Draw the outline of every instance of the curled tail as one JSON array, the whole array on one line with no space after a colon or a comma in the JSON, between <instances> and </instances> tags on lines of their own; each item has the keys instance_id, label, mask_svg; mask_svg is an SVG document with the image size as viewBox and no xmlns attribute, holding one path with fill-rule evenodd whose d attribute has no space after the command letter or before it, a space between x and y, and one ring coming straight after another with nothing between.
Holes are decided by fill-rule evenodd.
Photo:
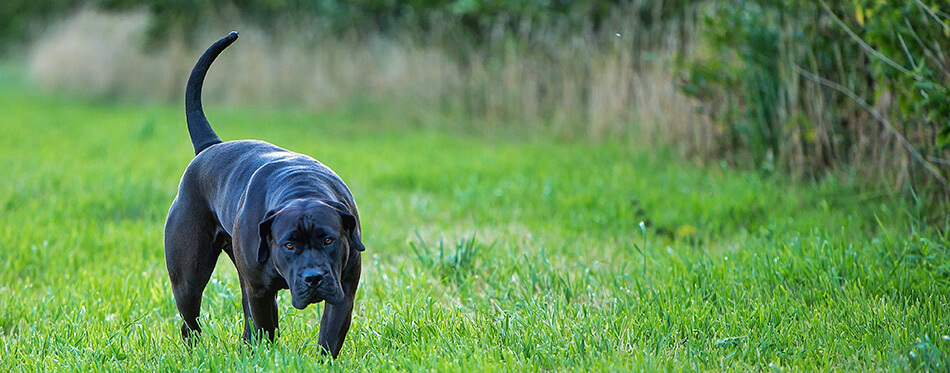
<instances>
[{"instance_id":1,"label":"curled tail","mask_svg":"<svg viewBox=\"0 0 950 373\"><path fill-rule=\"evenodd\" d=\"M204 79L211 64L220 53L238 38L238 32L231 31L228 35L211 45L198 60L192 71L187 84L185 95L185 105L188 129L196 155L207 148L222 141L212 129L203 111L201 100L201 92Z\"/></svg>"}]
</instances>

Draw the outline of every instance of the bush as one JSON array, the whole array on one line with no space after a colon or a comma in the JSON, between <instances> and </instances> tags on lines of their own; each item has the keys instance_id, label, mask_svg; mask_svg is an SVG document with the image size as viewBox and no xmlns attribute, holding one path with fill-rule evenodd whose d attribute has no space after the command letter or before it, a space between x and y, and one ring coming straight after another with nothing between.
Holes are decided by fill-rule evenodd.
<instances>
[{"instance_id":1,"label":"bush","mask_svg":"<svg viewBox=\"0 0 950 373\"><path fill-rule=\"evenodd\" d=\"M680 89L698 99L716 126L720 154L737 163L749 163L768 171L778 167L800 175L816 177L838 168L862 173L870 180L882 177L893 186L905 182L925 188L940 188L946 195L950 156L950 106L947 87L950 82L950 63L941 51L950 50L949 18L937 1L884 2L867 0L827 3L804 0L726 1L709 7L702 34L708 50L683 64Z\"/></svg>"}]
</instances>

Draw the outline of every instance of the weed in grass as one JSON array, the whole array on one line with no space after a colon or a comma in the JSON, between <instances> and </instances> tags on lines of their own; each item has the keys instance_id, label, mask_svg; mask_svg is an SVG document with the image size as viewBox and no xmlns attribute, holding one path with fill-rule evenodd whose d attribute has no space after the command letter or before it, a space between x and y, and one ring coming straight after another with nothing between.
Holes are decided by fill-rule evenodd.
<instances>
[{"instance_id":1,"label":"weed in grass","mask_svg":"<svg viewBox=\"0 0 950 373\"><path fill-rule=\"evenodd\" d=\"M480 251L490 250L494 244L490 244L486 249L482 250L482 244L476 241L475 234L467 239L461 239L455 244L455 248L451 252L447 251L443 236L439 238L438 247L430 249L428 245L416 229L415 234L418 241L409 243L416 258L424 268L429 269L442 280L451 281L455 286L460 286L469 280L472 276L476 274L477 256Z\"/></svg>"}]
</instances>

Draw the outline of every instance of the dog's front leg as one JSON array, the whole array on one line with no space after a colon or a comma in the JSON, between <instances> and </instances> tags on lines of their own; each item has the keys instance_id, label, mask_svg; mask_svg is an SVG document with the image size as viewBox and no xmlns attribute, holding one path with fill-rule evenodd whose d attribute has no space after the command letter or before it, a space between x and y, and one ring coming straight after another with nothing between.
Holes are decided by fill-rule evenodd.
<instances>
[{"instance_id":1,"label":"dog's front leg","mask_svg":"<svg viewBox=\"0 0 950 373\"><path fill-rule=\"evenodd\" d=\"M250 309L249 302L249 296L248 298L246 287L244 283L243 277L241 277L242 303L243 312L244 316L244 330L242 336L243 340L247 343L251 343L253 340L253 320Z\"/></svg>"},{"instance_id":2,"label":"dog's front leg","mask_svg":"<svg viewBox=\"0 0 950 373\"><path fill-rule=\"evenodd\" d=\"M326 304L321 322L318 343L323 349L323 353L329 352L333 358L337 358L351 323L352 310L354 305L354 298L348 294L342 301L335 305Z\"/></svg>"},{"instance_id":3,"label":"dog's front leg","mask_svg":"<svg viewBox=\"0 0 950 373\"><path fill-rule=\"evenodd\" d=\"M344 270L341 283L344 291L344 297L342 301L334 305L326 304L321 321L318 343L323 349L323 353L330 353L333 358L337 358L350 326L355 296L361 272L361 260L357 253L350 261Z\"/></svg>"},{"instance_id":4,"label":"dog's front leg","mask_svg":"<svg viewBox=\"0 0 950 373\"><path fill-rule=\"evenodd\" d=\"M255 291L252 289L241 289L244 293L243 301L245 304L245 310L250 312L245 314L245 328L243 336L246 342L251 342L262 339L266 333L267 340L274 341L275 336L275 332L278 326L277 314L276 293L265 291Z\"/></svg>"}]
</instances>

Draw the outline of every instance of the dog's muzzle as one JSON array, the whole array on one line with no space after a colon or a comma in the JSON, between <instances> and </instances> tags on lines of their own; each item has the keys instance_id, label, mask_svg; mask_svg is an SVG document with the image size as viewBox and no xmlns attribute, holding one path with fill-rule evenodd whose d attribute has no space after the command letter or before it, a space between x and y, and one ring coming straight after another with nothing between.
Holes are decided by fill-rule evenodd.
<instances>
[{"instance_id":1,"label":"dog's muzzle","mask_svg":"<svg viewBox=\"0 0 950 373\"><path fill-rule=\"evenodd\" d=\"M292 304L296 309L304 309L310 304L326 301L329 304L336 304L343 300L344 294L341 286L334 276L327 272L315 269L308 269L302 271L291 288Z\"/></svg>"}]
</instances>

